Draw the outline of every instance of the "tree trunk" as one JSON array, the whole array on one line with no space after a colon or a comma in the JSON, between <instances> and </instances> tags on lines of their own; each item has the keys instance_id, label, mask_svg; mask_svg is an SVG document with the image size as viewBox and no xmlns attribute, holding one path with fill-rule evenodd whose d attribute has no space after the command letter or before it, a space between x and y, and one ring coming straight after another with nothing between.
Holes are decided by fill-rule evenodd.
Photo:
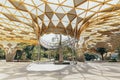
<instances>
[{"instance_id":1,"label":"tree trunk","mask_svg":"<svg viewBox=\"0 0 120 80\"><path fill-rule=\"evenodd\" d=\"M103 53L102 55L101 53L102 60L103 62L104 58Z\"/></svg>"},{"instance_id":2,"label":"tree trunk","mask_svg":"<svg viewBox=\"0 0 120 80\"><path fill-rule=\"evenodd\" d=\"M120 62L120 53L118 53L118 59Z\"/></svg>"},{"instance_id":3,"label":"tree trunk","mask_svg":"<svg viewBox=\"0 0 120 80\"><path fill-rule=\"evenodd\" d=\"M62 47L61 41L62 39L62 35L60 35L60 39L59 46L59 52L58 50L59 56L59 63L62 63L63 62L63 58Z\"/></svg>"},{"instance_id":4,"label":"tree trunk","mask_svg":"<svg viewBox=\"0 0 120 80\"><path fill-rule=\"evenodd\" d=\"M63 57L62 48L59 48L59 61L60 63L63 62Z\"/></svg>"}]
</instances>

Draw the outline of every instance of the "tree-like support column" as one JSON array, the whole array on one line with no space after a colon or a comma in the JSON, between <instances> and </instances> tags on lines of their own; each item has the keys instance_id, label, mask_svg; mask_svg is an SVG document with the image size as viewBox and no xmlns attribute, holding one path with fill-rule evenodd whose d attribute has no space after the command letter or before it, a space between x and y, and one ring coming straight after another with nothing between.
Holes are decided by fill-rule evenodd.
<instances>
[{"instance_id":1,"label":"tree-like support column","mask_svg":"<svg viewBox=\"0 0 120 80\"><path fill-rule=\"evenodd\" d=\"M16 54L17 47L15 46L16 47L12 47L13 45L9 43L7 46L7 48L6 46L4 50L5 50L6 61L8 62L12 62L13 61Z\"/></svg>"},{"instance_id":2,"label":"tree-like support column","mask_svg":"<svg viewBox=\"0 0 120 80\"><path fill-rule=\"evenodd\" d=\"M17 44L18 43L9 42L3 41L1 42L0 43L2 46L3 44L2 48L4 49L5 53L5 57L7 62L12 62L13 61L16 54L17 46L16 48Z\"/></svg>"}]
</instances>

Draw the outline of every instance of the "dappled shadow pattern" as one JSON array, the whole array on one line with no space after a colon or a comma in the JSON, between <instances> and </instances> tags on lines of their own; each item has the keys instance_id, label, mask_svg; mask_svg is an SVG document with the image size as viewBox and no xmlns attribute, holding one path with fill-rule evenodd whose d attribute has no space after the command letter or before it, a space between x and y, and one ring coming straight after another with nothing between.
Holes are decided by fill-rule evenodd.
<instances>
[{"instance_id":1,"label":"dappled shadow pattern","mask_svg":"<svg viewBox=\"0 0 120 80\"><path fill-rule=\"evenodd\" d=\"M56 71L37 71L39 72L31 71L27 71L26 68L30 63L28 62L24 63L26 62L19 63L21 62L11 62L5 63L7 62L1 62L0 65L0 76L3 76L1 77L0 78L0 80L41 80L39 79L46 80L97 80L95 79L100 80L119 80L120 78L120 71L119 66L120 68L120 63L95 63L91 62L79 63L76 65L70 65L66 67L63 69Z\"/></svg>"}]
</instances>

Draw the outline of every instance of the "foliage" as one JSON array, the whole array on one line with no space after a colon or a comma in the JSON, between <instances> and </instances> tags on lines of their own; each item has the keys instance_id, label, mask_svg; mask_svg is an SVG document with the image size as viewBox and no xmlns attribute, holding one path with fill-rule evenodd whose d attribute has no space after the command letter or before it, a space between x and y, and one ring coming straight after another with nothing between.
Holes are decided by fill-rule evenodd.
<instances>
[{"instance_id":1,"label":"foliage","mask_svg":"<svg viewBox=\"0 0 120 80\"><path fill-rule=\"evenodd\" d=\"M59 56L58 54L58 50L57 49L51 50L47 49L42 46L40 48L40 52L38 52L39 47L37 46L31 45L24 43L20 43L19 42L18 47L21 48L21 55L17 56L16 57L17 60L18 58L21 59L22 59L23 53L27 54L26 55L27 60L28 59L37 60L38 58L38 53L40 53L41 58L51 59L55 58L53 59L58 60ZM69 59L67 58L74 55L72 52L71 48L67 46L66 46L62 48L63 51L62 52L64 57L64 61L65 60ZM19 53L17 52L16 52L17 54Z\"/></svg>"},{"instance_id":2,"label":"foliage","mask_svg":"<svg viewBox=\"0 0 120 80\"><path fill-rule=\"evenodd\" d=\"M66 46L62 48L63 58L64 60L68 60L68 58L73 56L75 54L72 54L72 51L70 47ZM56 54L54 56L55 60L59 60L59 58L58 49L53 51L56 51L54 53Z\"/></svg>"},{"instance_id":3,"label":"foliage","mask_svg":"<svg viewBox=\"0 0 120 80\"><path fill-rule=\"evenodd\" d=\"M18 43L17 46L18 48L23 49L24 48L28 45L30 44L24 43Z\"/></svg>"},{"instance_id":4,"label":"foliage","mask_svg":"<svg viewBox=\"0 0 120 80\"><path fill-rule=\"evenodd\" d=\"M5 54L4 50L0 48L0 59L5 59Z\"/></svg>"},{"instance_id":5,"label":"foliage","mask_svg":"<svg viewBox=\"0 0 120 80\"><path fill-rule=\"evenodd\" d=\"M97 52L101 54L102 60L104 60L104 56L103 58L104 53L108 52L107 51L106 48L100 47L99 46L96 50Z\"/></svg>"},{"instance_id":6,"label":"foliage","mask_svg":"<svg viewBox=\"0 0 120 80\"><path fill-rule=\"evenodd\" d=\"M120 60L120 45L117 49L118 55L118 60Z\"/></svg>"},{"instance_id":7,"label":"foliage","mask_svg":"<svg viewBox=\"0 0 120 80\"><path fill-rule=\"evenodd\" d=\"M27 56L25 57L28 59L32 59L31 56L32 56L32 52L34 48L34 45L30 45L26 43L18 43L17 46L19 48L16 52L16 54L15 59L16 59L20 60L22 57L23 53L27 54L23 57Z\"/></svg>"},{"instance_id":8,"label":"foliage","mask_svg":"<svg viewBox=\"0 0 120 80\"><path fill-rule=\"evenodd\" d=\"M23 51L21 50L17 50L16 53L15 59L20 60L22 56Z\"/></svg>"},{"instance_id":9,"label":"foliage","mask_svg":"<svg viewBox=\"0 0 120 80\"><path fill-rule=\"evenodd\" d=\"M64 60L67 60L69 56L70 57L75 55L72 53L72 49L70 47L66 46L66 48L65 46L63 50Z\"/></svg>"},{"instance_id":10,"label":"foliage","mask_svg":"<svg viewBox=\"0 0 120 80\"><path fill-rule=\"evenodd\" d=\"M29 45L27 46L22 50L26 53L27 60L28 59L33 59L31 58L32 56L32 52L34 48L34 45Z\"/></svg>"},{"instance_id":11,"label":"foliage","mask_svg":"<svg viewBox=\"0 0 120 80\"><path fill-rule=\"evenodd\" d=\"M117 62L117 60L116 59L112 59L108 62Z\"/></svg>"},{"instance_id":12,"label":"foliage","mask_svg":"<svg viewBox=\"0 0 120 80\"><path fill-rule=\"evenodd\" d=\"M89 61L97 58L96 57L94 54L85 53L84 55L86 60Z\"/></svg>"},{"instance_id":13,"label":"foliage","mask_svg":"<svg viewBox=\"0 0 120 80\"><path fill-rule=\"evenodd\" d=\"M40 48L40 52L38 52L39 46L34 46L34 48L32 52L33 53L31 57L33 60L37 60L38 58L38 53L40 53L41 58L48 58L49 53L51 53L51 51L47 49L45 49L45 48L41 46Z\"/></svg>"},{"instance_id":14,"label":"foliage","mask_svg":"<svg viewBox=\"0 0 120 80\"><path fill-rule=\"evenodd\" d=\"M120 45L117 49L117 50L120 55Z\"/></svg>"},{"instance_id":15,"label":"foliage","mask_svg":"<svg viewBox=\"0 0 120 80\"><path fill-rule=\"evenodd\" d=\"M34 60L37 60L38 58L38 49L39 47L38 46L34 46L34 49L32 50L32 54L31 58Z\"/></svg>"}]
</instances>

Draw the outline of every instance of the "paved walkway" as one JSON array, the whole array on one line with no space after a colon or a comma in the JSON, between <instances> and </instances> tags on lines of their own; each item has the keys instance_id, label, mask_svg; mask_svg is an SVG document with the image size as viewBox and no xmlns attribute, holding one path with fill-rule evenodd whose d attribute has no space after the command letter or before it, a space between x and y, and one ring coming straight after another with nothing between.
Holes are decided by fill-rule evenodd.
<instances>
[{"instance_id":1,"label":"paved walkway","mask_svg":"<svg viewBox=\"0 0 120 80\"><path fill-rule=\"evenodd\" d=\"M98 63L92 62L79 63L76 65L72 65L68 66L61 70L57 71L43 72L45 71L39 72L27 71L26 68L30 63L26 62L1 62L0 60L0 80L120 80L120 63L116 63L100 62L96 62Z\"/></svg>"}]
</instances>

